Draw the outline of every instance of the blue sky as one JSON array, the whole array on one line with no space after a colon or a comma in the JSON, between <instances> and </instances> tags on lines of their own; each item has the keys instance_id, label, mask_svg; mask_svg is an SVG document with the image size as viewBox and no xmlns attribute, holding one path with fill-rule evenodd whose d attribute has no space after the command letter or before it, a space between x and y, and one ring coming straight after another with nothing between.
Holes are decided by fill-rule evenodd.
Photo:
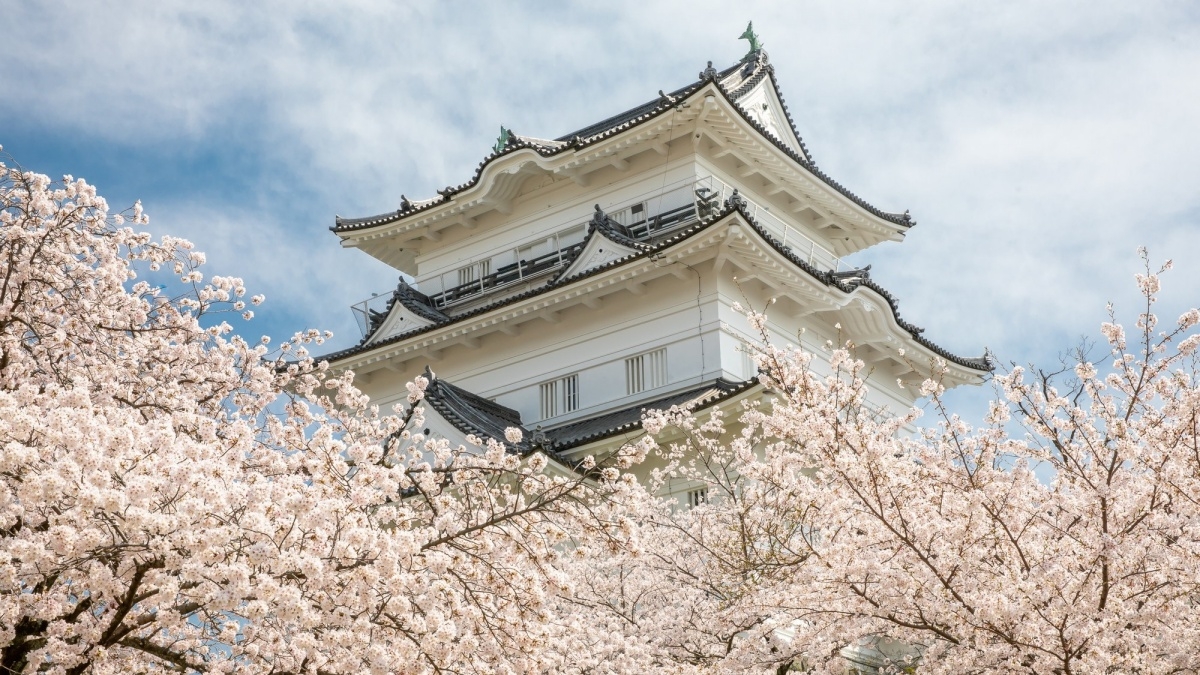
<instances>
[{"instance_id":1,"label":"blue sky","mask_svg":"<svg viewBox=\"0 0 1200 675\"><path fill-rule=\"evenodd\" d=\"M164 2L12 3L5 9L6 59L0 67L0 145L29 170L86 177L117 208L142 199L156 232L188 237L208 254L209 272L238 275L269 300L243 332L283 337L308 326L335 331L334 348L358 341L349 304L394 285L395 273L356 251L342 250L328 229L336 214L351 217L379 213L469 178L504 124L523 134L552 138L693 81L708 59L723 68L746 52L737 36L752 19L774 64L793 117L820 167L871 203L888 211L910 210L920 223L902 244L885 244L861 256L878 281L900 298L902 315L953 352L975 356L987 345L1004 360L1052 365L1084 335L1096 335L1108 300L1132 323L1137 245L1147 245L1154 260L1174 257L1177 268L1166 279L1162 313L1172 319L1200 297L1200 8L1187 2L687 2L361 2L168 3ZM981 397L972 393L962 404L972 409Z\"/></svg>"}]
</instances>

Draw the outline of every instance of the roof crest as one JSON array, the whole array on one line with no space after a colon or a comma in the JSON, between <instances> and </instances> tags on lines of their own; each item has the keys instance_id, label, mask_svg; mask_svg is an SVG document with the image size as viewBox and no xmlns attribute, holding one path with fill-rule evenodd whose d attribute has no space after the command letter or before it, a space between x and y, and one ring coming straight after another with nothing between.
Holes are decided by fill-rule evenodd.
<instances>
[{"instance_id":1,"label":"roof crest","mask_svg":"<svg viewBox=\"0 0 1200 675\"><path fill-rule=\"evenodd\" d=\"M337 218L332 230L341 233L392 223L451 200L453 196L478 184L486 167L499 158L527 148L541 157L550 157L569 150L576 151L632 128L672 110L685 98L694 94L712 81L744 121L803 168L874 216L908 228L916 223L908 215L885 212L871 205L823 172L807 156L811 157L786 107L771 65L767 63L763 51L758 58L747 64L740 62L718 73L713 80L705 78L610 118L550 141L512 134L504 148L485 157L478 166L474 176L467 182L438 191L439 197L417 202L408 202L409 209L356 219ZM800 143L802 153L792 149L752 118L736 100L738 96L759 83L763 77L769 78L794 134ZM743 66L754 70L734 91L721 82Z\"/></svg>"},{"instance_id":2,"label":"roof crest","mask_svg":"<svg viewBox=\"0 0 1200 675\"><path fill-rule=\"evenodd\" d=\"M727 200L722 211L713 215L711 219L685 228L640 251L581 272L555 279L539 287L479 306L461 314L449 317L447 321L397 335L373 344L363 343L319 358L332 361L352 356L376 348L399 342L421 334L462 322L490 311L544 294L602 272L663 251L723 221L736 211L763 240L797 267L825 285L849 294L861 287L868 288L878 294L886 301L897 324L911 336L917 343L950 362L976 370L989 371L993 368L987 357L963 357L955 355L922 336L922 329L904 320L899 314L898 303L892 295L871 279L861 276L850 279L840 278L833 271L823 271L815 267L786 247L753 218L743 198Z\"/></svg>"}]
</instances>

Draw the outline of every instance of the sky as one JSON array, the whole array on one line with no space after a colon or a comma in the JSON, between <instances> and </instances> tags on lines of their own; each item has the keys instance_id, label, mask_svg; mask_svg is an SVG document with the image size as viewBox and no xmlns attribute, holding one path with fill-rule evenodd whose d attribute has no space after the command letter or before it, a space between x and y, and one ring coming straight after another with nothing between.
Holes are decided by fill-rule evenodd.
<instances>
[{"instance_id":1,"label":"sky","mask_svg":"<svg viewBox=\"0 0 1200 675\"><path fill-rule=\"evenodd\" d=\"M700 1L606 0L602 2L140 2L26 3L8 0L4 4L6 56L0 64L0 146L30 171L86 178L117 210L141 199L155 233L187 237L208 255L208 273L238 276L269 299L243 334L285 337L308 326L335 331L330 350L353 345L359 337L349 305L394 286L397 273L358 251L342 249L329 229L335 218L374 215L470 179L503 124L524 135L553 138L692 82L710 59L718 69L736 63L747 48L737 37L753 19L801 135L819 167L886 212L910 210L919 223L901 243L885 243L855 256L900 302L901 315L943 348L970 357L989 349L1002 361L1053 368L1085 336L1097 336L1109 301L1130 325L1139 309L1133 275L1143 266L1135 250L1144 245L1154 266L1174 258L1158 311L1168 322L1200 301L1200 7L1190 2L1089 2ZM977 410L991 390L957 393L964 411Z\"/></svg>"}]
</instances>

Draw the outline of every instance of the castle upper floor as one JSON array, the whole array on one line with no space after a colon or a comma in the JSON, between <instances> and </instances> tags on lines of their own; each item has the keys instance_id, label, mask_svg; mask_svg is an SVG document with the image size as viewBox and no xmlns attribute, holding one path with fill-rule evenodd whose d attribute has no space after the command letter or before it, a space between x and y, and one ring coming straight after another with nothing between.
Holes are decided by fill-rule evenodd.
<instances>
[{"instance_id":1,"label":"castle upper floor","mask_svg":"<svg viewBox=\"0 0 1200 675\"><path fill-rule=\"evenodd\" d=\"M844 256L884 241L900 241L914 223L907 213L887 213L872 206L818 169L789 116L765 53L757 51L723 72L707 67L696 82L610 118L552 140L519 135L505 129L470 181L422 201L403 200L398 211L367 218L337 220L334 230L346 247L359 248L401 272L398 285L355 306L364 338L358 346L327 356L334 368L354 369L365 391L382 403L404 394L402 383L432 366L473 396L528 422L558 429L721 382L750 382L757 371L742 348L752 339L734 308L740 298L772 304L769 341L784 344L802 334L807 348L851 342L869 367L877 406L909 405L916 385L942 367L946 386L979 382L990 369L989 359L958 357L925 338L922 329L900 318L897 301L862 269L848 269Z\"/></svg>"},{"instance_id":2,"label":"castle upper floor","mask_svg":"<svg viewBox=\"0 0 1200 675\"><path fill-rule=\"evenodd\" d=\"M581 245L597 208L627 231L631 238L647 244L717 212L730 199L741 200L772 236L820 269L839 271L842 257L883 241L899 241L914 223L907 214L889 213L873 207L817 168L792 121L765 53L760 50L726 70L705 69L696 82L602 121L555 139L540 139L503 130L495 147L468 182L439 191L436 197L417 202L404 198L398 211L366 218L337 220L333 229L345 246L360 249L409 276L437 310L453 313L490 294L535 283L566 263ZM382 300L359 307L360 325L367 332Z\"/></svg>"}]
</instances>

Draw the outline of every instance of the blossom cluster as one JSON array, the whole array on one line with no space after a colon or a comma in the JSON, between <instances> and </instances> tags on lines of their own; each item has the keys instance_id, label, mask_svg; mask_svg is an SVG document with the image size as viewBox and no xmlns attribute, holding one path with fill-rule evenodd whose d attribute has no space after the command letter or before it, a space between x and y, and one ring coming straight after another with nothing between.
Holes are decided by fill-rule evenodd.
<instances>
[{"instance_id":1,"label":"blossom cluster","mask_svg":"<svg viewBox=\"0 0 1200 675\"><path fill-rule=\"evenodd\" d=\"M421 434L425 380L411 383L406 404L382 413L354 386L352 373L335 374L307 353L330 335L304 331L272 348L268 339L247 342L221 317L230 312L250 319L248 306L262 303L237 278L203 275L204 256L180 238L154 238L129 226L147 223L140 207L113 215L91 185L71 177L54 184L47 177L0 164L0 670L7 672L159 672L320 673L477 671L520 672L544 669L551 599L571 593L573 581L563 570L564 542L582 532L612 542L622 536L606 496L614 490L550 463L544 455L520 457L492 438L462 448Z\"/></svg>"},{"instance_id":2,"label":"blossom cluster","mask_svg":"<svg viewBox=\"0 0 1200 675\"><path fill-rule=\"evenodd\" d=\"M241 338L224 318L263 303L236 278L203 274L204 257L185 241L136 231L148 221L140 206L113 215L92 186L68 176L60 181L0 164L0 669L5 672L420 673L459 672L844 672L849 665L886 672L1139 674L1200 672L1200 423L1200 311L1190 310L1164 330L1153 311L1165 267L1136 277L1146 303L1129 333L1113 314L1101 329L1109 353L1100 360L1084 355L1056 376L1014 367L994 378L999 394L980 429L946 411L938 371L918 389L941 418L932 428L917 429L921 409L891 413L868 404L869 371L850 346L827 345L823 355L771 344L766 315L747 312L763 395L701 413L682 407L644 413L644 435L610 451L570 461L547 451L515 452L525 440L519 429L458 445L423 433L427 378L413 380L396 408L381 411L342 373L309 355L330 334L305 330L278 344Z\"/></svg>"},{"instance_id":3,"label":"blossom cluster","mask_svg":"<svg viewBox=\"0 0 1200 675\"><path fill-rule=\"evenodd\" d=\"M1149 268L1135 279L1146 303L1131 339L1114 316L1102 326L1108 356L1094 364L1083 351L1077 365L1059 376L1013 367L994 378L999 393L982 428L973 428L944 408L937 373L920 388L940 417L935 426L918 430L919 409L893 414L866 405L866 366L848 348L830 351L831 375L818 375L809 352L770 345L764 316L751 315L763 339L752 347L767 394L731 413L677 409L646 412L643 427L663 440L650 450L650 481L625 502L635 509L630 547L600 564L584 560L571 610L602 630L587 636L569 636L576 667L589 672L783 672L788 669L843 673L849 668L882 672L1059 674L1176 673L1200 671L1200 500L1200 374L1195 354L1200 312L1191 309L1163 331L1153 311L1162 282ZM684 504L661 498L674 484L706 496ZM606 629L624 634L620 641L595 636Z\"/></svg>"}]
</instances>

